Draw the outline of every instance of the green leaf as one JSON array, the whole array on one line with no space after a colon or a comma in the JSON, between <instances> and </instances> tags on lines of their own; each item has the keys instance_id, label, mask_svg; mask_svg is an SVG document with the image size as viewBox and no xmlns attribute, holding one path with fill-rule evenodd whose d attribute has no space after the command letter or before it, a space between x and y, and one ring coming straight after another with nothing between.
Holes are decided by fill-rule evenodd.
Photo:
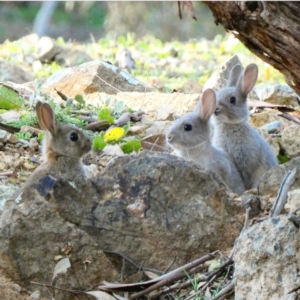
<instances>
[{"instance_id":1,"label":"green leaf","mask_svg":"<svg viewBox=\"0 0 300 300\"><path fill-rule=\"evenodd\" d=\"M38 141L42 141L44 134L45 133L39 133L38 136Z\"/></svg>"},{"instance_id":2,"label":"green leaf","mask_svg":"<svg viewBox=\"0 0 300 300\"><path fill-rule=\"evenodd\" d=\"M78 94L75 96L75 99L76 101L84 106L85 104L85 100L84 100L82 95Z\"/></svg>"},{"instance_id":3,"label":"green leaf","mask_svg":"<svg viewBox=\"0 0 300 300\"><path fill-rule=\"evenodd\" d=\"M132 122L129 121L124 127L123 125L124 132L124 134L125 136L128 132L131 126Z\"/></svg>"},{"instance_id":4,"label":"green leaf","mask_svg":"<svg viewBox=\"0 0 300 300\"><path fill-rule=\"evenodd\" d=\"M105 148L106 144L104 141L102 135L101 137L101 133L100 135L96 136L93 141L93 149L96 150L103 150Z\"/></svg>"},{"instance_id":5,"label":"green leaf","mask_svg":"<svg viewBox=\"0 0 300 300\"><path fill-rule=\"evenodd\" d=\"M140 150L141 146L141 141L139 140L130 140L128 141L124 144L120 146L124 153L132 153L133 151L138 152Z\"/></svg>"},{"instance_id":6,"label":"green leaf","mask_svg":"<svg viewBox=\"0 0 300 300\"><path fill-rule=\"evenodd\" d=\"M115 123L114 122L114 118L111 116L111 112L109 108L104 108L102 109L101 109L98 115L98 119L101 120L106 120L111 124Z\"/></svg>"},{"instance_id":7,"label":"green leaf","mask_svg":"<svg viewBox=\"0 0 300 300\"><path fill-rule=\"evenodd\" d=\"M290 160L285 154L281 155L283 154L279 154L277 157L280 163L280 164L288 162Z\"/></svg>"},{"instance_id":8,"label":"green leaf","mask_svg":"<svg viewBox=\"0 0 300 300\"><path fill-rule=\"evenodd\" d=\"M23 105L25 101L23 98L19 97L18 93L11 89L5 86L1 85L0 86L0 108L3 109L10 109L21 108Z\"/></svg>"},{"instance_id":9,"label":"green leaf","mask_svg":"<svg viewBox=\"0 0 300 300\"><path fill-rule=\"evenodd\" d=\"M124 102L122 101L117 101L115 104L114 113L119 114L121 114L126 108L126 106Z\"/></svg>"}]
</instances>

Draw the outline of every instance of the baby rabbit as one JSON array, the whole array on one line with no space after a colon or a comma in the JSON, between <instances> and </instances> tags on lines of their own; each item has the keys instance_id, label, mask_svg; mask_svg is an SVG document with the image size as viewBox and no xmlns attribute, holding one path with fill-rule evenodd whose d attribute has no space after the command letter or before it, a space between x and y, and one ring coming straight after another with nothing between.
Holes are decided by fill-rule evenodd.
<instances>
[{"instance_id":1,"label":"baby rabbit","mask_svg":"<svg viewBox=\"0 0 300 300\"><path fill-rule=\"evenodd\" d=\"M45 175L57 174L62 177L67 179L71 179L77 176L88 176L81 162L81 158L91 150L91 142L89 139L81 130L70 125L60 124L57 120L51 107L48 103L37 102L36 109L37 114L40 126L45 131L42 148L44 161L32 174L28 179L22 188L35 184L42 179Z\"/></svg>"},{"instance_id":2,"label":"baby rabbit","mask_svg":"<svg viewBox=\"0 0 300 300\"><path fill-rule=\"evenodd\" d=\"M247 105L247 96L254 86L258 76L258 67L254 64L249 64L244 71L241 65L235 65L230 73L228 82L226 87L221 89L217 92L217 104L213 119L215 126L215 130L213 140L213 145L224 150L235 164L241 175L246 189L250 189L256 187L261 176L268 170L274 166L279 165L276 157L269 145L251 125L248 120L249 115Z\"/></svg>"},{"instance_id":3,"label":"baby rabbit","mask_svg":"<svg viewBox=\"0 0 300 300\"><path fill-rule=\"evenodd\" d=\"M166 137L167 142L175 151L176 155L194 163L220 176L226 185L234 192L240 195L245 191L243 182L234 164L229 159L225 152L212 146L210 139L210 129L209 120L211 116L215 111L216 103L216 95L213 89L207 89L203 94L194 112L189 113L174 121Z\"/></svg>"}]
</instances>

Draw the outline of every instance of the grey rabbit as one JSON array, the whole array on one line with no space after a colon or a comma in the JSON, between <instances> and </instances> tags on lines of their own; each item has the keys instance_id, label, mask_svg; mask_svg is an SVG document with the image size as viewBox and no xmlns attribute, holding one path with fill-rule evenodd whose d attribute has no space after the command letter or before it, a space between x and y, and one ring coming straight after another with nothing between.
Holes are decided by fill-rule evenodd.
<instances>
[{"instance_id":1,"label":"grey rabbit","mask_svg":"<svg viewBox=\"0 0 300 300\"><path fill-rule=\"evenodd\" d=\"M240 195L244 192L245 188L241 177L234 164L230 160L225 152L212 146L211 139L209 119L215 111L216 103L216 95L213 89L207 89L203 94L194 112L188 113L173 122L166 136L166 141L175 151L176 155L194 163L218 175L230 190Z\"/></svg>"},{"instance_id":2,"label":"grey rabbit","mask_svg":"<svg viewBox=\"0 0 300 300\"><path fill-rule=\"evenodd\" d=\"M217 92L217 104L213 119L215 126L215 130L213 138L213 145L224 150L235 164L241 175L246 189L255 188L258 184L260 177L268 170L278 164L277 158L269 145L253 127L249 124L249 114L247 106L247 96L254 86L258 76L258 68L256 64L249 64L244 71L241 65L235 65L231 70L227 84L228 85Z\"/></svg>"}]
</instances>

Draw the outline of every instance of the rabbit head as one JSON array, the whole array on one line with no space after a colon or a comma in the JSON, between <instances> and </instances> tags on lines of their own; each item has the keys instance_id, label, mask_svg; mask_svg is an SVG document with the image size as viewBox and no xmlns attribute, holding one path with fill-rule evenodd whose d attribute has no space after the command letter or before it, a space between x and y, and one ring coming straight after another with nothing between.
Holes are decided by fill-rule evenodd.
<instances>
[{"instance_id":1,"label":"rabbit head","mask_svg":"<svg viewBox=\"0 0 300 300\"><path fill-rule=\"evenodd\" d=\"M218 122L234 124L242 123L248 119L249 114L246 102L248 93L252 90L256 82L258 75L258 68L256 64L249 64L244 71L241 65L235 65L231 70L227 84L226 88L223 88L217 92L217 104L214 119Z\"/></svg>"},{"instance_id":2,"label":"rabbit head","mask_svg":"<svg viewBox=\"0 0 300 300\"><path fill-rule=\"evenodd\" d=\"M44 159L47 161L51 161L55 160L59 157L63 156L71 158L80 160L81 157L88 153L91 149L91 142L87 136L79 129L71 125L62 124L58 122L54 113L50 105L46 103L38 102L36 106L36 110L40 126L45 131L45 135L43 143L43 149Z\"/></svg>"},{"instance_id":3,"label":"rabbit head","mask_svg":"<svg viewBox=\"0 0 300 300\"><path fill-rule=\"evenodd\" d=\"M212 114L214 113L216 105L216 96L215 92L211 89L207 89L203 94L197 106L198 108L193 112L189 113L174 121L166 137L167 142L173 149L181 151L197 147L202 143L210 140L210 131L209 120Z\"/></svg>"}]
</instances>

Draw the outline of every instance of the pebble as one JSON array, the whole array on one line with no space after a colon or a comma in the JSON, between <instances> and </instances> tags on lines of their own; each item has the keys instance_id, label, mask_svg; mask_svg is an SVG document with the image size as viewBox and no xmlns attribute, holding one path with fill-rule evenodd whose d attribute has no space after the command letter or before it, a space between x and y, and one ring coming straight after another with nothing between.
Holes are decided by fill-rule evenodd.
<instances>
[{"instance_id":1,"label":"pebble","mask_svg":"<svg viewBox=\"0 0 300 300\"><path fill-rule=\"evenodd\" d=\"M34 149L37 150L39 149L39 144L37 140L37 138L31 138L29 141L29 146Z\"/></svg>"},{"instance_id":2,"label":"pebble","mask_svg":"<svg viewBox=\"0 0 300 300\"><path fill-rule=\"evenodd\" d=\"M15 144L19 142L19 139L13 134L9 134L7 140L8 143Z\"/></svg>"},{"instance_id":3,"label":"pebble","mask_svg":"<svg viewBox=\"0 0 300 300\"><path fill-rule=\"evenodd\" d=\"M273 122L266 124L260 127L262 129L268 130L266 131L269 133L274 133L279 131L282 125L280 121L273 121Z\"/></svg>"},{"instance_id":4,"label":"pebble","mask_svg":"<svg viewBox=\"0 0 300 300\"><path fill-rule=\"evenodd\" d=\"M7 139L8 135L8 132L4 131L5 130L0 130L0 141L1 143L5 143Z\"/></svg>"}]
</instances>

